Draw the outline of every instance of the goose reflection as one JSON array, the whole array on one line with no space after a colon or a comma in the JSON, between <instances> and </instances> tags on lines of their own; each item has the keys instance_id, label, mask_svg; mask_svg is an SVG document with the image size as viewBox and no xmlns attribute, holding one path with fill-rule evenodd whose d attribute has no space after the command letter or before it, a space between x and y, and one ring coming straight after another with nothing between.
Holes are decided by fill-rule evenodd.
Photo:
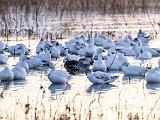
<instances>
[{"instance_id":1,"label":"goose reflection","mask_svg":"<svg viewBox=\"0 0 160 120\"><path fill-rule=\"evenodd\" d=\"M66 83L67 84L51 84L48 89L51 91L51 94L62 93L63 92L71 89L71 85Z\"/></svg>"},{"instance_id":2,"label":"goose reflection","mask_svg":"<svg viewBox=\"0 0 160 120\"><path fill-rule=\"evenodd\" d=\"M27 83L27 81L25 80L14 80L12 83L12 85L17 86L21 86L22 87L26 85Z\"/></svg>"},{"instance_id":3,"label":"goose reflection","mask_svg":"<svg viewBox=\"0 0 160 120\"><path fill-rule=\"evenodd\" d=\"M88 92L86 93L98 92L99 93L110 90L116 87L115 85L109 84L93 84L91 85L90 85L86 91Z\"/></svg>"},{"instance_id":4,"label":"goose reflection","mask_svg":"<svg viewBox=\"0 0 160 120\"><path fill-rule=\"evenodd\" d=\"M125 84L133 82L134 83L139 81L144 80L145 77L143 76L128 76L124 75L122 79L123 79L123 84Z\"/></svg>"},{"instance_id":5,"label":"goose reflection","mask_svg":"<svg viewBox=\"0 0 160 120\"><path fill-rule=\"evenodd\" d=\"M147 83L146 86L147 89L149 90L160 91L160 83Z\"/></svg>"}]
</instances>

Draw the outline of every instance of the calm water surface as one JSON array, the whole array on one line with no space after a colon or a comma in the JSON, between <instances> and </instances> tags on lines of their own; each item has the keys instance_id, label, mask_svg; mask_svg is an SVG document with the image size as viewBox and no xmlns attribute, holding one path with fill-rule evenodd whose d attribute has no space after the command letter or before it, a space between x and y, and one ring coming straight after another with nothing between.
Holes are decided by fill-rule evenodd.
<instances>
[{"instance_id":1,"label":"calm water surface","mask_svg":"<svg viewBox=\"0 0 160 120\"><path fill-rule=\"evenodd\" d=\"M20 80L9 83L9 85L4 85L7 83L0 82L0 90L1 94L0 101L0 119L13 119L18 120L29 119L40 119L44 120L55 119L60 115L66 114L70 115L71 119L79 118L83 120L88 119L96 119L111 120L142 119L146 119L150 120L153 119L157 120L160 119L160 112L159 114L160 106L160 84L146 84L145 78L137 78L135 77L131 80L119 72L116 72L117 75L120 75L119 79L114 82L114 83L106 85L94 85L90 83L87 79L85 75L81 75L73 76L69 83L65 85L52 85L46 76L50 69L46 67L39 70L30 70L26 79L27 80ZM156 15L152 17L154 21L151 21L150 22L146 16L131 17L133 18L125 16L125 21L122 16L116 16L116 23L114 23L113 18L109 17L101 19L98 18L87 22L78 20L70 23L69 19L61 22L48 22L48 27L59 26L61 27L61 23L66 23L71 25L71 31L73 35L80 31L91 30L95 31L97 30L102 31L113 30L117 33L123 36L127 33L132 33L134 36L140 27L141 28L148 32L146 33L155 34L155 28L158 33L160 27L157 25L159 16ZM35 47L38 41L37 40L29 41L24 41L20 41L28 46L32 49L31 55L34 55ZM158 35L149 43L153 47L160 47L160 41ZM14 64L18 62L18 57L9 57L8 65L12 68ZM141 61L135 59L129 56L129 61L134 64L139 64ZM157 66L157 62L159 58L153 58L150 62L155 66ZM58 65L57 69L64 69L58 61L54 61ZM16 42L12 41L7 43L11 45L18 43L19 41ZM66 106L69 106L71 110L68 113ZM4 66L0 66L1 71ZM151 23L152 22L154 25L154 29ZM29 107L25 106L29 104ZM90 113L89 111L93 111ZM77 117L78 115L81 117Z\"/></svg>"}]
</instances>

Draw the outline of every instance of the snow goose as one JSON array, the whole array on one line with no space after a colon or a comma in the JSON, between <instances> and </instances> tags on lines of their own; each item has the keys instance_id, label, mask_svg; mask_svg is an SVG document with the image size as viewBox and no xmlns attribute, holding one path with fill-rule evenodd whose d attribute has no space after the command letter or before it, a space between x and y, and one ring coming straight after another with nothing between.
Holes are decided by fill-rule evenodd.
<instances>
[{"instance_id":1,"label":"snow goose","mask_svg":"<svg viewBox=\"0 0 160 120\"><path fill-rule=\"evenodd\" d=\"M109 38L107 39L106 40L103 44L103 49L108 49L116 46L115 45L115 44L113 40Z\"/></svg>"},{"instance_id":2,"label":"snow goose","mask_svg":"<svg viewBox=\"0 0 160 120\"><path fill-rule=\"evenodd\" d=\"M108 40L106 39L110 39L105 36L96 36L92 39L94 39L94 44L97 46L103 47L104 43Z\"/></svg>"},{"instance_id":3,"label":"snow goose","mask_svg":"<svg viewBox=\"0 0 160 120\"><path fill-rule=\"evenodd\" d=\"M150 39L150 36L146 36L148 35L140 29L137 35L137 38L141 40L143 45L146 46L147 46Z\"/></svg>"},{"instance_id":4,"label":"snow goose","mask_svg":"<svg viewBox=\"0 0 160 120\"><path fill-rule=\"evenodd\" d=\"M115 81L119 76L114 75L110 73L102 72L101 71L93 72L89 69L88 68L85 72L86 75L90 82L92 82L94 84L107 84Z\"/></svg>"},{"instance_id":5,"label":"snow goose","mask_svg":"<svg viewBox=\"0 0 160 120\"><path fill-rule=\"evenodd\" d=\"M84 50L85 50L85 56L88 57L92 57L96 49L96 46L94 44L94 39L93 38L89 38L89 42L87 46L86 46Z\"/></svg>"},{"instance_id":6,"label":"snow goose","mask_svg":"<svg viewBox=\"0 0 160 120\"><path fill-rule=\"evenodd\" d=\"M26 72L29 72L29 67L27 63L25 61L25 50L24 46L21 46L21 54L19 58L19 62L14 66L17 66L25 68Z\"/></svg>"},{"instance_id":7,"label":"snow goose","mask_svg":"<svg viewBox=\"0 0 160 120\"><path fill-rule=\"evenodd\" d=\"M129 65L128 63L124 63L122 67L122 72L123 72L125 76L144 76L147 71L148 71L149 67L146 67L134 65Z\"/></svg>"},{"instance_id":8,"label":"snow goose","mask_svg":"<svg viewBox=\"0 0 160 120\"><path fill-rule=\"evenodd\" d=\"M49 50L52 46L51 42L48 40L41 39L37 46L36 47L36 54L39 54L44 51L44 47L48 49Z\"/></svg>"},{"instance_id":9,"label":"snow goose","mask_svg":"<svg viewBox=\"0 0 160 120\"><path fill-rule=\"evenodd\" d=\"M0 54L0 64L7 64L8 58L8 57L3 54Z\"/></svg>"},{"instance_id":10,"label":"snow goose","mask_svg":"<svg viewBox=\"0 0 160 120\"><path fill-rule=\"evenodd\" d=\"M67 83L70 79L71 76L70 75L67 71L60 70L56 70L55 67L56 66L52 63L50 63L50 66L51 70L49 74L48 73L48 78L52 83L53 84L63 84Z\"/></svg>"},{"instance_id":11,"label":"snow goose","mask_svg":"<svg viewBox=\"0 0 160 120\"><path fill-rule=\"evenodd\" d=\"M148 51L143 51L143 50L142 48L137 58L141 60L148 60L152 58L152 54Z\"/></svg>"},{"instance_id":12,"label":"snow goose","mask_svg":"<svg viewBox=\"0 0 160 120\"><path fill-rule=\"evenodd\" d=\"M3 53L6 48L6 44L4 42L0 41L0 53Z\"/></svg>"},{"instance_id":13,"label":"snow goose","mask_svg":"<svg viewBox=\"0 0 160 120\"><path fill-rule=\"evenodd\" d=\"M155 83L160 82L160 70L157 66L156 68L153 68L148 71L147 71L146 75L146 79L147 83Z\"/></svg>"},{"instance_id":14,"label":"snow goose","mask_svg":"<svg viewBox=\"0 0 160 120\"><path fill-rule=\"evenodd\" d=\"M9 68L7 65L4 69L4 71L3 69L0 73L0 80L3 81L12 81L14 77L13 73Z\"/></svg>"},{"instance_id":15,"label":"snow goose","mask_svg":"<svg viewBox=\"0 0 160 120\"><path fill-rule=\"evenodd\" d=\"M57 47L60 51L60 55L62 55L62 57L65 53L65 48L62 44L56 43L56 49Z\"/></svg>"},{"instance_id":16,"label":"snow goose","mask_svg":"<svg viewBox=\"0 0 160 120\"><path fill-rule=\"evenodd\" d=\"M51 61L51 55L48 49L48 44L45 44L43 47L43 52L41 52L41 53L36 55L35 58L41 59L41 60L47 64L49 64Z\"/></svg>"},{"instance_id":17,"label":"snow goose","mask_svg":"<svg viewBox=\"0 0 160 120\"><path fill-rule=\"evenodd\" d=\"M12 70L14 78L14 80L25 80L27 73L25 69L25 68L18 66L20 65L15 65L15 66Z\"/></svg>"},{"instance_id":18,"label":"snow goose","mask_svg":"<svg viewBox=\"0 0 160 120\"><path fill-rule=\"evenodd\" d=\"M28 70L28 66L29 68L30 69L35 69L40 66L46 64L46 62L42 61L43 60L39 58L34 56L32 57L27 57L24 52L23 49L23 47L21 47L21 54L19 59L20 59L18 64L17 62L18 65L25 68L27 72Z\"/></svg>"},{"instance_id":19,"label":"snow goose","mask_svg":"<svg viewBox=\"0 0 160 120\"><path fill-rule=\"evenodd\" d=\"M126 37L119 40L115 41L115 45L118 46L129 46L132 41L131 40L128 36L128 34Z\"/></svg>"},{"instance_id":20,"label":"snow goose","mask_svg":"<svg viewBox=\"0 0 160 120\"><path fill-rule=\"evenodd\" d=\"M93 64L92 68L94 72L97 71L106 71L106 66L103 60L102 59L101 55L98 55L98 60L95 60Z\"/></svg>"},{"instance_id":21,"label":"snow goose","mask_svg":"<svg viewBox=\"0 0 160 120\"><path fill-rule=\"evenodd\" d=\"M103 59L104 58L107 56L107 51L105 51L105 50L101 48L97 48L92 57L92 60L97 60L98 59L98 55L101 55ZM102 53L105 52L105 54Z\"/></svg>"},{"instance_id":22,"label":"snow goose","mask_svg":"<svg viewBox=\"0 0 160 120\"><path fill-rule=\"evenodd\" d=\"M106 66L108 71L113 70L121 70L122 69L122 65L125 63L128 63L128 61L126 57L125 58L124 54L120 53L116 53L118 54L114 54L109 56L108 57L105 61Z\"/></svg>"},{"instance_id":23,"label":"snow goose","mask_svg":"<svg viewBox=\"0 0 160 120\"><path fill-rule=\"evenodd\" d=\"M8 52L12 55L20 55L21 53L21 46L24 46L25 50L25 54L28 54L30 52L30 48L29 50L24 44L18 44L13 46L12 46L7 49L6 52Z\"/></svg>"},{"instance_id":24,"label":"snow goose","mask_svg":"<svg viewBox=\"0 0 160 120\"><path fill-rule=\"evenodd\" d=\"M49 51L51 55L51 59L52 58L58 59L59 58L61 53L60 48L59 50L56 46L52 46Z\"/></svg>"}]
</instances>

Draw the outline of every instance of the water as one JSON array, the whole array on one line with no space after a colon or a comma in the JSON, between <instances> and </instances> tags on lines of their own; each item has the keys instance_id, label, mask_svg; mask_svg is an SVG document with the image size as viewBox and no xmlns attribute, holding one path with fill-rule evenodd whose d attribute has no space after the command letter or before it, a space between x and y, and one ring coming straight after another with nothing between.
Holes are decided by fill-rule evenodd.
<instances>
[{"instance_id":1,"label":"water","mask_svg":"<svg viewBox=\"0 0 160 120\"><path fill-rule=\"evenodd\" d=\"M114 82L114 83L106 85L94 85L90 83L87 79L85 75L81 75L73 76L69 83L65 85L51 85L47 77L47 73L49 72L49 68L46 67L39 70L30 70L26 79L27 80L22 80L14 81L8 84L1 82L0 87L0 119L14 119L18 120L29 119L36 119L45 120L62 118L66 118L67 119L69 115L71 120L76 118L84 120L85 119L96 119L111 120L142 119L160 119L160 113L159 115L160 105L160 84L146 84L145 78L134 78L130 80L126 77L123 76L121 72L116 72L117 75L120 75L119 79ZM146 15L138 15L134 17L125 16L123 17L119 15L114 17L117 22L113 21L113 17L109 16L102 18L96 16L90 21L82 20L82 21L78 19L73 21L67 20L48 22L46 29L54 28L56 30L63 27L61 25L65 23L71 26L70 27L71 35L68 37L73 36L82 31L90 31L88 30L97 31L115 31L116 35L115 39L119 37L125 36L126 33L130 33L134 35L137 33L139 28L141 28L154 36L155 30L158 32L160 30L158 24L159 15L151 15L151 22ZM32 50L30 55L34 55L35 47L38 41L34 40L27 41L26 39L21 41L9 41L8 44L10 45L18 43L18 42L23 43L30 47ZM149 43L153 47L160 47L159 34ZM9 66L12 68L14 64L18 62L18 57L9 57ZM134 64L139 64L141 61L135 59L129 56L129 61ZM151 61L153 67L157 65L158 58L153 58ZM64 69L63 67L59 67L56 69ZM0 69L3 69L4 66L1 66ZM68 39L65 33L67 39L65 39L66 42ZM57 25L57 28L53 27ZM59 64L56 66L60 66L60 62ZM56 61L53 62L57 63Z\"/></svg>"}]
</instances>

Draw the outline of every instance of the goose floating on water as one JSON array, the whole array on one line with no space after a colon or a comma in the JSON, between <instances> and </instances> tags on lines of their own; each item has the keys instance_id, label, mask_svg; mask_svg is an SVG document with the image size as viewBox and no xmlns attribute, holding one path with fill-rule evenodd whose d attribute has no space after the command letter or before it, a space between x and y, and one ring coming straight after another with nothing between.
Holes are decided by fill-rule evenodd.
<instances>
[{"instance_id":1,"label":"goose floating on water","mask_svg":"<svg viewBox=\"0 0 160 120\"><path fill-rule=\"evenodd\" d=\"M135 65L129 65L128 63L124 63L122 67L122 72L123 72L125 76L144 76L145 74L149 69L149 68L141 66Z\"/></svg>"},{"instance_id":2,"label":"goose floating on water","mask_svg":"<svg viewBox=\"0 0 160 120\"><path fill-rule=\"evenodd\" d=\"M110 73L98 71L97 72L93 72L89 69L88 68L85 72L86 75L90 82L92 82L94 84L106 84L114 82L119 76L114 75Z\"/></svg>"},{"instance_id":3,"label":"goose floating on water","mask_svg":"<svg viewBox=\"0 0 160 120\"><path fill-rule=\"evenodd\" d=\"M4 69L4 71L3 69L0 73L0 80L3 81L11 81L15 78L14 77L12 70L11 71L7 65Z\"/></svg>"},{"instance_id":4,"label":"goose floating on water","mask_svg":"<svg viewBox=\"0 0 160 120\"><path fill-rule=\"evenodd\" d=\"M12 70L14 78L14 80L25 80L26 78L27 73L25 68L18 66L20 65L15 65L15 66Z\"/></svg>"},{"instance_id":5,"label":"goose floating on water","mask_svg":"<svg viewBox=\"0 0 160 120\"><path fill-rule=\"evenodd\" d=\"M148 71L147 71L146 75L146 79L147 83L155 83L160 82L160 70L157 66L156 68L153 68Z\"/></svg>"},{"instance_id":6,"label":"goose floating on water","mask_svg":"<svg viewBox=\"0 0 160 120\"><path fill-rule=\"evenodd\" d=\"M71 78L70 74L66 71L62 70L56 70L55 65L52 63L50 63L50 66L51 70L49 74L48 73L48 78L52 83L53 84L63 84L67 83L70 79Z\"/></svg>"}]
</instances>

